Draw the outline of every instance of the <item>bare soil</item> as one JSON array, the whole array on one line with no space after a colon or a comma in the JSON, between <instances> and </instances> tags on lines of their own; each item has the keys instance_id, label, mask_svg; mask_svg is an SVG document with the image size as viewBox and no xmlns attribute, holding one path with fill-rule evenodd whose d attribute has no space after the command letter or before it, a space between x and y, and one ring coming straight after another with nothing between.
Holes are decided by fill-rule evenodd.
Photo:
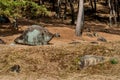
<instances>
[{"instance_id":1,"label":"bare soil","mask_svg":"<svg viewBox=\"0 0 120 80\"><path fill-rule=\"evenodd\" d=\"M2 28L0 34L0 39L4 40L6 43L6 45L0 45L0 80L120 80L120 63L116 64L111 64L110 62L100 65L92 66L88 68L83 69L82 70L78 64L80 56L82 56L88 54L98 55L110 57L116 57L119 61L120 55L120 29L119 27L107 28L109 31L108 33L104 32L107 26L108 25L98 23L96 22L87 22L86 21L85 26L86 27L82 36L80 37L76 37L75 35L75 31L74 26L69 25L57 24L53 24L47 23L46 27L50 32L55 33L60 33L60 37L56 38L54 38L51 40L49 45L39 46L30 46L17 44L15 45L10 45L14 40L17 37L22 34L22 32L29 26L27 25L20 25L20 30L16 32L10 31L11 30L7 28L9 26L7 25L2 25ZM95 31L98 35L103 37L107 39L107 42L103 42L97 41L97 37L91 37L86 34L91 34ZM19 73L11 71L11 67L15 65L19 65L20 67L20 71ZM91 28L91 32L87 32L88 28ZM99 44L93 44L89 42L96 42Z\"/></svg>"}]
</instances>

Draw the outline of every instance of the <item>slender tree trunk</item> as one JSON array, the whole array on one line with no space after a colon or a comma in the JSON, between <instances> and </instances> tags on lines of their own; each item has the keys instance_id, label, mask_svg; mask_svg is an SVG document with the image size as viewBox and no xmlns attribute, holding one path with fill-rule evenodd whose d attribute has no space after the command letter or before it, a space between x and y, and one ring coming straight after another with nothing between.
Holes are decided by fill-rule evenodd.
<instances>
[{"instance_id":1,"label":"slender tree trunk","mask_svg":"<svg viewBox=\"0 0 120 80\"><path fill-rule=\"evenodd\" d=\"M83 31L84 23L84 0L79 0L79 9L77 18L76 31L76 36L81 36Z\"/></svg>"},{"instance_id":2,"label":"slender tree trunk","mask_svg":"<svg viewBox=\"0 0 120 80\"><path fill-rule=\"evenodd\" d=\"M112 25L112 13L111 4L111 0L108 0L110 12L109 19L110 22L109 23L110 28Z\"/></svg>"},{"instance_id":3,"label":"slender tree trunk","mask_svg":"<svg viewBox=\"0 0 120 80\"><path fill-rule=\"evenodd\" d=\"M109 0L110 15L109 18L110 24L110 28L114 22L114 24L117 24L117 20L115 8L116 3L115 5L115 0L113 1L114 0ZM113 22L112 20L113 18Z\"/></svg>"},{"instance_id":4,"label":"slender tree trunk","mask_svg":"<svg viewBox=\"0 0 120 80\"><path fill-rule=\"evenodd\" d=\"M105 0L105 5L109 4L108 3L108 0Z\"/></svg>"},{"instance_id":5,"label":"slender tree trunk","mask_svg":"<svg viewBox=\"0 0 120 80\"><path fill-rule=\"evenodd\" d=\"M90 0L90 4L92 8L92 11L94 11L94 9L93 5L92 0Z\"/></svg>"},{"instance_id":6,"label":"slender tree trunk","mask_svg":"<svg viewBox=\"0 0 120 80\"><path fill-rule=\"evenodd\" d=\"M117 18L118 23L120 20L120 18L119 13L120 15L119 8L119 0L116 0L116 6Z\"/></svg>"},{"instance_id":7,"label":"slender tree trunk","mask_svg":"<svg viewBox=\"0 0 120 80\"><path fill-rule=\"evenodd\" d=\"M94 0L94 11L96 14L96 0Z\"/></svg>"},{"instance_id":8,"label":"slender tree trunk","mask_svg":"<svg viewBox=\"0 0 120 80\"><path fill-rule=\"evenodd\" d=\"M67 0L65 0L65 2L64 7L65 5L64 10L64 17L63 17L66 21L67 15L66 16L67 11Z\"/></svg>"},{"instance_id":9,"label":"slender tree trunk","mask_svg":"<svg viewBox=\"0 0 120 80\"><path fill-rule=\"evenodd\" d=\"M55 6L55 1L53 1L52 4L52 10L55 11L56 11Z\"/></svg>"},{"instance_id":10,"label":"slender tree trunk","mask_svg":"<svg viewBox=\"0 0 120 80\"><path fill-rule=\"evenodd\" d=\"M57 18L60 18L61 16L60 11L61 13L61 0L57 0L57 9L56 10Z\"/></svg>"},{"instance_id":11,"label":"slender tree trunk","mask_svg":"<svg viewBox=\"0 0 120 80\"><path fill-rule=\"evenodd\" d=\"M72 25L75 24L75 17L74 8L72 0L69 0L71 11L71 21L72 19L71 23Z\"/></svg>"}]
</instances>

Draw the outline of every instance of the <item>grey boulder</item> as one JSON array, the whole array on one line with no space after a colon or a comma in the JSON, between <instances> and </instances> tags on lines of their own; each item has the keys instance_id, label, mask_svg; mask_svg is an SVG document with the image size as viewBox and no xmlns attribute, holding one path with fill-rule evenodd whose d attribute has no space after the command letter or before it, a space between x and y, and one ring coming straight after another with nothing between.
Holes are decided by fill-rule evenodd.
<instances>
[{"instance_id":1,"label":"grey boulder","mask_svg":"<svg viewBox=\"0 0 120 80\"><path fill-rule=\"evenodd\" d=\"M86 55L80 58L80 65L82 68L95 65L109 61L111 59L108 57L99 56L93 55Z\"/></svg>"},{"instance_id":2,"label":"grey boulder","mask_svg":"<svg viewBox=\"0 0 120 80\"><path fill-rule=\"evenodd\" d=\"M29 28L23 32L23 34L15 39L14 42L20 44L31 45L35 46L36 45L47 45L49 42L54 36L54 34L50 33L48 30L41 26L37 25L31 25L33 26L29 26Z\"/></svg>"}]
</instances>

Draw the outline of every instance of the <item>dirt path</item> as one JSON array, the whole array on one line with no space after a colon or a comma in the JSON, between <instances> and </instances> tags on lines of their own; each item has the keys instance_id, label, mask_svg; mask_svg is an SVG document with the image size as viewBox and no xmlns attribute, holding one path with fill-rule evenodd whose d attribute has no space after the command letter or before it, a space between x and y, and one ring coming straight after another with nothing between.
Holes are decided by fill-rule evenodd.
<instances>
[{"instance_id":1,"label":"dirt path","mask_svg":"<svg viewBox=\"0 0 120 80\"><path fill-rule=\"evenodd\" d=\"M120 80L119 73L117 72L119 68L118 69L119 63L117 67L117 68L112 66L110 69L115 68L116 73L118 73L118 75L111 75L111 73L108 73L108 75L94 74L89 74L73 73L75 72L68 74L68 76L67 77L63 77L65 73L63 72L62 77L61 77L56 74L59 74L59 66L61 65L58 65L57 60L59 63L59 56L58 52L62 53L62 51L60 50L67 51L67 58L71 58L74 56L76 56L84 51L87 47L88 42L89 43L92 41L96 41L99 43L103 43L98 41L97 40L98 37L90 37L85 34L90 33L86 31L85 31L82 37L76 37L74 33L75 33L74 29L68 26L55 26L51 25L53 26L47 26L47 28L50 32L55 33L60 33L60 36L62 36L58 38L54 38L50 41L51 45L40 46L32 47L33 46L19 45L12 46L10 45L14 40L14 39L20 35L22 33L13 34L7 33L10 35L4 36L4 32L2 37L1 35L0 38L1 39L2 39L8 44L4 45L0 45L0 52L1 56L0 58L4 57L4 55L9 55L10 53L10 60L14 58L15 58L16 61L18 61L17 63L21 64L23 68L23 72L19 74L20 73L10 73L6 75L4 74L0 74L0 80ZM114 46L109 45L109 43L105 43L103 44L109 47L113 47L120 44L115 44L115 42L119 42L120 40L120 35L116 34L112 34L103 32L97 31L97 34L100 34L98 35L106 38L108 42L114 42ZM31 75L29 71L27 73L26 71L28 66L34 72L34 67L31 65L39 66L38 68L42 66L35 63L34 60L37 61L37 58L39 61L40 59L43 66L42 67L44 67L44 66L46 67L45 71L41 69L40 71L35 71L37 73L32 74ZM80 48L73 44L68 44L73 42L77 42L84 43L86 46L85 46L83 44L79 44L81 45ZM57 61L55 62L49 62L51 58L55 59ZM21 31L25 30L26 26L23 26ZM47 68L44 63L45 60L48 66ZM47 58L44 59L44 54L46 54ZM114 53L119 57L119 52L118 53ZM18 58L22 59L20 61L16 59ZM53 71L49 74L46 74L50 72L51 71ZM63 58L64 61L64 59L66 60L66 57L65 58ZM39 74L40 74L40 76L36 75ZM113 56L113 54L109 56ZM18 57L16 58L16 56L20 56ZM25 71L24 73L24 69L26 69ZM92 49L93 48L89 49L92 50ZM48 54L49 52L50 54L50 55ZM61 57L60 60L62 60ZM63 62L64 64L66 63L64 62ZM70 55L68 54L71 53ZM104 54L107 55L109 54ZM62 57L64 56L63 54ZM7 60L9 59L8 57ZM26 61L28 62L23 62ZM32 61L34 62L30 62L31 61ZM55 49L55 53L54 51ZM117 52L117 50L115 51ZM14 55L15 53L15 57ZM48 64L47 62L48 60ZM11 61L10 63L12 63ZM97 70L99 70L98 68ZM80 51L81 50L83 51ZM30 64L27 64L28 63ZM23 64L25 65L22 65Z\"/></svg>"}]
</instances>

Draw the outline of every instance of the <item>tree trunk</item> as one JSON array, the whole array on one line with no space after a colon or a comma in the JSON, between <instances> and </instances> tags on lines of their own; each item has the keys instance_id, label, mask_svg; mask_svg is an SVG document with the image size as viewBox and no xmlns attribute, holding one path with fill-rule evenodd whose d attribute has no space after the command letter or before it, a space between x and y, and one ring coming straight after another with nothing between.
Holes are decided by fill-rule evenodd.
<instances>
[{"instance_id":1,"label":"tree trunk","mask_svg":"<svg viewBox=\"0 0 120 80\"><path fill-rule=\"evenodd\" d=\"M74 8L72 0L69 0L71 11L71 21L72 19L71 24L74 25L75 23L75 17Z\"/></svg>"},{"instance_id":2,"label":"tree trunk","mask_svg":"<svg viewBox=\"0 0 120 80\"><path fill-rule=\"evenodd\" d=\"M66 21L67 15L66 16L67 11L67 0L65 0L64 9L64 15L63 19L65 19Z\"/></svg>"},{"instance_id":3,"label":"tree trunk","mask_svg":"<svg viewBox=\"0 0 120 80\"><path fill-rule=\"evenodd\" d=\"M117 21L120 22L120 18L119 13L120 15L119 8L119 0L116 0L116 7L117 17Z\"/></svg>"},{"instance_id":4,"label":"tree trunk","mask_svg":"<svg viewBox=\"0 0 120 80\"><path fill-rule=\"evenodd\" d=\"M109 4L108 3L108 0L105 0L105 5Z\"/></svg>"},{"instance_id":5,"label":"tree trunk","mask_svg":"<svg viewBox=\"0 0 120 80\"><path fill-rule=\"evenodd\" d=\"M96 14L96 0L94 0L94 11Z\"/></svg>"},{"instance_id":6,"label":"tree trunk","mask_svg":"<svg viewBox=\"0 0 120 80\"><path fill-rule=\"evenodd\" d=\"M114 22L114 24L117 24L117 20L116 16L115 5L116 5L114 1L113 0L109 0L109 4L110 14L109 18L110 24L110 28ZM112 21L112 19L113 19L113 20Z\"/></svg>"},{"instance_id":7,"label":"tree trunk","mask_svg":"<svg viewBox=\"0 0 120 80\"><path fill-rule=\"evenodd\" d=\"M94 9L93 5L92 0L90 0L90 4L92 8L92 11L94 11Z\"/></svg>"},{"instance_id":8,"label":"tree trunk","mask_svg":"<svg viewBox=\"0 0 120 80\"><path fill-rule=\"evenodd\" d=\"M84 4L83 6L84 2L83 0L79 0L79 9L77 19L76 29L75 33L76 31L76 36L81 36L83 31L84 23Z\"/></svg>"},{"instance_id":9,"label":"tree trunk","mask_svg":"<svg viewBox=\"0 0 120 80\"><path fill-rule=\"evenodd\" d=\"M56 10L57 18L60 18L61 16L60 11L61 13L61 0L57 0L57 5Z\"/></svg>"}]
</instances>

